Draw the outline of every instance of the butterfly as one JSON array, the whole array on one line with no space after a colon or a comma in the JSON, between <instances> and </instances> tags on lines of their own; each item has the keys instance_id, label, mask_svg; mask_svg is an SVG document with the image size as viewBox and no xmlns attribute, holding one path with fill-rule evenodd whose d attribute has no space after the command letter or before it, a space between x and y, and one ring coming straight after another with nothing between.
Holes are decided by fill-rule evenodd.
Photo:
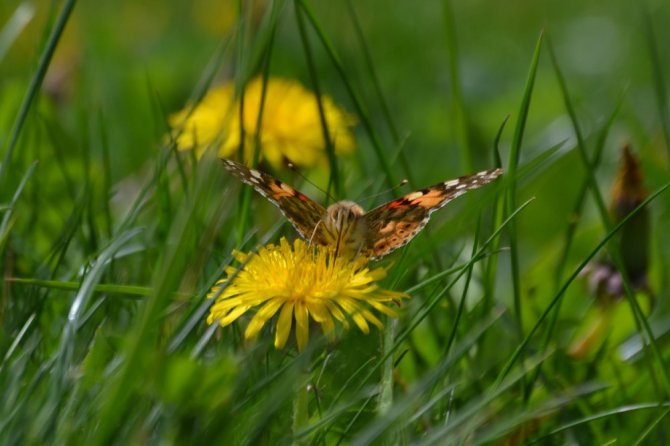
<instances>
[{"instance_id":1,"label":"butterfly","mask_svg":"<svg viewBox=\"0 0 670 446\"><path fill-rule=\"evenodd\" d=\"M405 245L424 228L433 212L467 191L478 188L496 179L504 172L500 168L483 171L439 183L411 193L365 212L362 207L352 201L345 200L334 203L326 208L290 186L264 172L253 169L229 159L222 159L226 169L243 182L249 185L280 209L283 214L304 239L317 244L334 247L337 255L365 256L371 259L378 259Z\"/></svg>"}]
</instances>

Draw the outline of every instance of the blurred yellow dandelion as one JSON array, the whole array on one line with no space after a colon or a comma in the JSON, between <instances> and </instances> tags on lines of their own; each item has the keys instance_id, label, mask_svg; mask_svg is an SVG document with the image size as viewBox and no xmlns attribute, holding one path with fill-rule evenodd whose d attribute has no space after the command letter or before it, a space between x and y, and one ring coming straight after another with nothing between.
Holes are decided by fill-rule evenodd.
<instances>
[{"instance_id":1,"label":"blurred yellow dandelion","mask_svg":"<svg viewBox=\"0 0 670 446\"><path fill-rule=\"evenodd\" d=\"M249 82L244 91L243 124L244 136L244 163L250 163L258 137L262 159L279 168L286 159L299 166L309 167L324 162L326 158L326 145L319 112L317 97L296 81L278 78L268 78L263 107L260 102L263 96L263 79L259 77ZM218 156L227 158L236 156L241 144L240 113L240 101L236 98L234 84L228 83L211 89L196 107L188 106L169 118L170 126L180 130L176 137L178 148L182 150L195 149L199 156L212 144L216 144ZM354 139L351 129L355 122L353 117L335 105L330 96L322 95L321 100L330 138L337 154L348 154L354 150ZM259 126L259 113L262 114Z\"/></svg>"},{"instance_id":2,"label":"blurred yellow dandelion","mask_svg":"<svg viewBox=\"0 0 670 446\"><path fill-rule=\"evenodd\" d=\"M257 309L246 328L245 339L254 338L269 319L278 313L275 330L275 347L279 349L285 346L294 323L298 349L303 350L308 343L310 318L319 324L325 334L332 334L337 320L347 328L351 319L364 334L369 332L369 322L381 329L383 323L373 314L372 309L396 318L396 312L386 304L408 297L406 294L381 288L375 283L386 276L386 269L380 267L370 270L363 258L351 261L333 255L332 250L326 247L310 245L302 240L296 240L292 246L283 237L278 246L271 244L261 248L258 254L235 252L234 256L243 266L239 269L231 266L226 269L227 277L218 281L207 297L216 298L207 320L209 324L217 322L222 326L227 326L250 310Z\"/></svg>"}]
</instances>

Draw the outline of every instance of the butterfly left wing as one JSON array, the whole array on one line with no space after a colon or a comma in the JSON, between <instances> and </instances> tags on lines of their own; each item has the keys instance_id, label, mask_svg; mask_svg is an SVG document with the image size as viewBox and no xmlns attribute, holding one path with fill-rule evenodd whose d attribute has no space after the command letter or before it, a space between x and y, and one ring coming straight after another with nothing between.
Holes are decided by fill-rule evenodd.
<instances>
[{"instance_id":1,"label":"butterfly left wing","mask_svg":"<svg viewBox=\"0 0 670 446\"><path fill-rule=\"evenodd\" d=\"M227 159L222 159L226 169L243 182L251 186L268 200L279 208L284 215L304 239L320 244L327 244L320 229L320 223L326 212L325 208L294 188L264 172L253 169L234 161Z\"/></svg>"},{"instance_id":2,"label":"butterfly left wing","mask_svg":"<svg viewBox=\"0 0 670 446\"><path fill-rule=\"evenodd\" d=\"M470 190L478 188L492 181L502 174L503 170L499 168L480 172L444 182L408 194L400 198L375 208L364 215L368 228L367 246L363 248L361 253L371 258L380 258L405 245L426 225L432 212L442 207L452 200Z\"/></svg>"}]
</instances>

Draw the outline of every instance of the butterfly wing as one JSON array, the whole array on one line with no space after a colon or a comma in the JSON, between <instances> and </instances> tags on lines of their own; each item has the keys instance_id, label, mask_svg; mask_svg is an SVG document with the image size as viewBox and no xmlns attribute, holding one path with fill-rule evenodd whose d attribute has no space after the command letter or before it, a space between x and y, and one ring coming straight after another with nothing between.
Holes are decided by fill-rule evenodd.
<instances>
[{"instance_id":1,"label":"butterfly wing","mask_svg":"<svg viewBox=\"0 0 670 446\"><path fill-rule=\"evenodd\" d=\"M366 213L364 217L367 223L369 232L367 245L362 252L372 258L380 258L405 245L427 224L431 213L445 205L450 201L470 190L480 187L492 181L502 174L502 169L494 169L480 172L444 182L408 194L400 198L380 206Z\"/></svg>"},{"instance_id":2,"label":"butterfly wing","mask_svg":"<svg viewBox=\"0 0 670 446\"><path fill-rule=\"evenodd\" d=\"M325 244L319 227L322 219L326 212L325 208L290 186L276 179L267 173L253 169L234 161L227 159L222 159L227 170L243 182L251 186L268 200L279 208L284 215L304 239L320 244Z\"/></svg>"}]
</instances>

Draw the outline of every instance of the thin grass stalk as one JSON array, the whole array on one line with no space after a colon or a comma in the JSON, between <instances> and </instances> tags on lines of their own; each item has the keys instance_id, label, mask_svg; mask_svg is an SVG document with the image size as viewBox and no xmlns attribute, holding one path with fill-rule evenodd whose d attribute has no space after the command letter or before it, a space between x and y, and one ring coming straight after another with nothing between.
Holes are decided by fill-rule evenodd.
<instances>
[{"instance_id":1,"label":"thin grass stalk","mask_svg":"<svg viewBox=\"0 0 670 446\"><path fill-rule=\"evenodd\" d=\"M588 192L589 182L586 178L582 184L577 198L575 201L571 214L578 217L569 223L564 236L564 241L559 259L556 267L555 276L554 293L560 289L562 279L566 268L569 255L579 222L586 196ZM615 119L618 114L622 103L623 94L615 107L615 108L601 130L598 139L596 143L595 152L589 165L589 169L596 170L600 163L601 158L610 129ZM544 351L550 344L553 338L555 328L559 318L562 300L557 305L548 324L548 327L543 337L541 350ZM542 366L538 366L529 384L530 391L526 394L529 399L535 383L541 372Z\"/></svg>"},{"instance_id":2,"label":"thin grass stalk","mask_svg":"<svg viewBox=\"0 0 670 446\"><path fill-rule=\"evenodd\" d=\"M670 412L670 407L666 407L647 427L644 431L642 431L632 446L638 446L644 444L649 444L645 442L653 432L659 425L663 419L667 417ZM659 408L664 406L661 404L659 404Z\"/></svg>"},{"instance_id":3,"label":"thin grass stalk","mask_svg":"<svg viewBox=\"0 0 670 446\"><path fill-rule=\"evenodd\" d=\"M609 244L608 249L613 263L621 275L626 296L632 311L638 332L643 333L648 337L651 350L651 355L658 363L663 379L666 395L670 397L670 373L665 366L665 362L646 318L637 300L623 263L618 244ZM578 143L580 158L586 170L592 193L597 205L603 225L607 231L611 229L611 222L605 201L599 191L595 175L591 169L583 138L574 109L567 91L567 87L551 44L549 44L549 52L562 91L566 109L571 119ZM653 372L651 366L649 372Z\"/></svg>"},{"instance_id":4,"label":"thin grass stalk","mask_svg":"<svg viewBox=\"0 0 670 446\"><path fill-rule=\"evenodd\" d=\"M365 68L372 83L373 89L383 117L389 130L392 139L395 145L399 147L397 154L399 160L410 185L418 188L405 152L402 148L400 135L392 115L378 76L369 46L359 20L352 0L346 0L349 13L362 53L365 64Z\"/></svg>"},{"instance_id":5,"label":"thin grass stalk","mask_svg":"<svg viewBox=\"0 0 670 446\"><path fill-rule=\"evenodd\" d=\"M654 31L653 21L649 11L647 2L641 2L641 7L643 10L643 21L642 26L648 47L649 55L653 78L653 84L656 91L655 97L657 101L658 111L660 119L660 124L668 153L670 156L670 112L668 102L667 88L665 82L665 77L662 69L662 65L657 40Z\"/></svg>"},{"instance_id":6,"label":"thin grass stalk","mask_svg":"<svg viewBox=\"0 0 670 446\"><path fill-rule=\"evenodd\" d=\"M199 209L198 205L211 187L211 182L205 182L205 177L211 180L214 166L201 163L198 178L202 178L185 198L176 213L168 236L171 243L166 244L154 271L152 279L154 286L154 291L148 298L144 299L130 327L124 337L126 341L123 346L123 354L115 374L107 381L100 398L92 410L91 418L98 426L96 430L87 433L87 440L93 444L109 443L119 438L118 426L129 405L144 366L150 358L150 352L154 352L159 358L164 356L164 351L155 352L159 331L156 326L159 318L166 309L173 292L178 289L188 265L188 260L192 258L190 253L192 240L196 231L193 222L193 215Z\"/></svg>"},{"instance_id":7,"label":"thin grass stalk","mask_svg":"<svg viewBox=\"0 0 670 446\"><path fill-rule=\"evenodd\" d=\"M605 411L597 413L591 416L583 418L578 420L570 421L554 429L543 435L530 440L529 440L528 444L540 443L557 434L567 431L576 427L596 421L627 414L633 412L656 409L660 407L670 408L670 402L663 402L659 403L653 402L651 403L641 403L628 405Z\"/></svg>"},{"instance_id":8,"label":"thin grass stalk","mask_svg":"<svg viewBox=\"0 0 670 446\"><path fill-rule=\"evenodd\" d=\"M345 391L356 387L355 384L356 382L361 380L363 378L360 378L365 371L369 370L370 367L374 366L373 363L376 362L377 358L371 358L361 364L351 375L333 398L328 410L331 411L335 409L340 400L343 396ZM327 429L323 436L329 431Z\"/></svg>"},{"instance_id":9,"label":"thin grass stalk","mask_svg":"<svg viewBox=\"0 0 670 446\"><path fill-rule=\"evenodd\" d=\"M360 446L370 444L376 444L374 441L381 436L392 426L397 429L411 428L410 424L417 421L421 414L441 401L441 397L454 390L455 386L449 386L437 392L438 398L434 398L422 408L417 411L414 416L402 418L404 414L416 407L426 395L433 395L432 390L437 382L441 381L457 362L461 358L470 350L499 319L502 313L489 315L477 324L458 345L451 356L442 358L440 362L423 376L393 407L386 417L381 418L367 427L351 442L352 446Z\"/></svg>"},{"instance_id":10,"label":"thin grass stalk","mask_svg":"<svg viewBox=\"0 0 670 446\"><path fill-rule=\"evenodd\" d=\"M385 149L377 132L372 124L369 113L355 90L351 81L340 59L333 46L306 0L295 0L304 12L325 49L342 80L357 111L357 113L371 141L372 146L379 161L387 183L389 187L394 188L397 182L391 168L391 164ZM407 172L404 173L409 176Z\"/></svg>"},{"instance_id":11,"label":"thin grass stalk","mask_svg":"<svg viewBox=\"0 0 670 446\"><path fill-rule=\"evenodd\" d=\"M260 159L261 148L262 127L269 74L279 13L284 2L273 2L269 20L269 31L260 34L260 58L258 63L262 64L263 80L254 141L254 150L250 166L256 166ZM241 246L246 237L250 220L250 211L252 192L251 188L243 188L240 192L239 208L237 228L237 246ZM244 145L243 113L244 91L244 86L237 86L240 99L240 130L241 144L238 150L239 159L243 161ZM238 77L246 79L253 73L239 74L244 72L244 66L239 65ZM239 24L238 29L242 29L241 11L238 15ZM238 51L242 44L239 35L243 31L238 31ZM237 5L242 8L241 2Z\"/></svg>"},{"instance_id":12,"label":"thin grass stalk","mask_svg":"<svg viewBox=\"0 0 670 446\"><path fill-rule=\"evenodd\" d=\"M400 141L400 135L383 92L379 78L363 28L362 28L352 0L346 0L349 16L353 25L362 54L367 74L371 80L373 88L383 116L393 140L397 145ZM402 151L399 155L403 164L407 164L407 160ZM409 169L409 164L404 167Z\"/></svg>"},{"instance_id":13,"label":"thin grass stalk","mask_svg":"<svg viewBox=\"0 0 670 446\"><path fill-rule=\"evenodd\" d=\"M665 79L666 79L661 58L661 53L654 29L654 25L649 7L649 2L641 2L640 8L642 9L642 26L647 44L655 91L655 97L658 109L658 115L667 153L670 154L670 107L668 103L668 90ZM665 251L659 249L660 270L667 271L670 265L670 258ZM670 286L670 281L667 274L663 274L661 281L661 288L666 289Z\"/></svg>"},{"instance_id":14,"label":"thin grass stalk","mask_svg":"<svg viewBox=\"0 0 670 446\"><path fill-rule=\"evenodd\" d=\"M444 438L460 437L464 443L467 438L470 438L476 426L486 423L491 416L491 409L495 400L502 396L513 387L523 381L529 371L531 371L544 361L548 357L548 353L543 356L532 358L522 364L519 370L509 376L498 386L489 388L480 396L475 399L459 411L458 415L452 418L448 423L433 430L423 439L422 444L429 445L433 444L437 445L444 444ZM499 407L504 407L504 403Z\"/></svg>"},{"instance_id":15,"label":"thin grass stalk","mask_svg":"<svg viewBox=\"0 0 670 446\"><path fill-rule=\"evenodd\" d=\"M381 372L380 391L378 399L377 410L378 415L381 419L386 416L393 406L394 400L394 383L393 374L394 366L393 355L395 352L395 344L394 340L395 336L396 322L388 316L386 316L382 336L382 354L387 358L383 363L381 367ZM398 443L398 434L396 430L392 432L388 432L384 439L384 444L393 445Z\"/></svg>"},{"instance_id":16,"label":"thin grass stalk","mask_svg":"<svg viewBox=\"0 0 670 446\"><path fill-rule=\"evenodd\" d=\"M606 385L585 383L568 390L557 390L552 397L545 401L535 402L519 411L513 409L503 411L489 423L478 425L476 430L472 433L476 440L473 444L483 445L494 444L511 444L516 445L527 444L528 438L532 436L533 430L528 428L529 423L537 423L542 425L544 420L554 417L561 410L570 411L569 403L577 403L581 400L585 401L591 397L598 397L607 387ZM588 443L602 445L606 443L606 439L590 438Z\"/></svg>"},{"instance_id":17,"label":"thin grass stalk","mask_svg":"<svg viewBox=\"0 0 670 446\"><path fill-rule=\"evenodd\" d=\"M84 312L93 295L95 286L102 277L115 253L134 237L141 233L141 229L135 229L121 235L111 242L107 248L102 251L86 274L77 293L74 298L67 314L67 321L63 329L52 373L52 380L49 390L49 398L40 414L47 421L41 424L40 436L46 436L48 432L52 431L63 414L61 412L62 408L60 403L67 390L72 390L73 384L69 374L73 366L73 358L76 346L76 334L88 318Z\"/></svg>"},{"instance_id":18,"label":"thin grass stalk","mask_svg":"<svg viewBox=\"0 0 670 446\"><path fill-rule=\"evenodd\" d=\"M326 191L326 199L327 201L333 188L336 196L341 196L341 184L334 145L329 130L322 101L322 96L315 64L313 59L312 52L304 21L303 13L297 2L294 2L294 7L295 15L306 61L316 98L320 122L330 169L329 182Z\"/></svg>"},{"instance_id":19,"label":"thin grass stalk","mask_svg":"<svg viewBox=\"0 0 670 446\"><path fill-rule=\"evenodd\" d=\"M298 438L297 434L303 430L307 425L309 421L309 405L308 384L310 381L310 373L307 371L303 371L297 378L295 386L295 391L292 409L292 427L295 445L304 445L309 444L308 437Z\"/></svg>"},{"instance_id":20,"label":"thin grass stalk","mask_svg":"<svg viewBox=\"0 0 670 446\"><path fill-rule=\"evenodd\" d=\"M0 252L4 252L5 244L9 237L10 230L12 225L12 221L16 207L25 187L32 176L37 166L37 161L34 161L27 170L14 193L7 209L6 209L0 224Z\"/></svg>"},{"instance_id":21,"label":"thin grass stalk","mask_svg":"<svg viewBox=\"0 0 670 446\"><path fill-rule=\"evenodd\" d=\"M466 272L468 267L481 260L486 249L493 239L498 236L503 229L506 228L510 220L516 217L533 199L530 199L521 205L512 213L480 247L475 256L470 259L457 273L455 277L444 287L433 295L428 304L423 307L413 318L409 323L406 329L399 333L395 340L395 344L391 352L396 351L409 336L412 331L425 319L430 312L439 302L441 297L445 295L457 282ZM369 368L368 373L361 382L367 382L373 375L389 357L389 353L385 353L382 357L373 367Z\"/></svg>"},{"instance_id":22,"label":"thin grass stalk","mask_svg":"<svg viewBox=\"0 0 670 446\"><path fill-rule=\"evenodd\" d=\"M33 18L35 13L35 9L34 5L25 2L18 5L11 16L3 26L0 32L0 61L2 61L13 44Z\"/></svg>"},{"instance_id":23,"label":"thin grass stalk","mask_svg":"<svg viewBox=\"0 0 670 446\"><path fill-rule=\"evenodd\" d=\"M485 266L483 283L485 291L482 308L484 313L490 311L494 303L493 299L497 272L498 257L497 253L500 249L502 241L499 237L491 242L491 250L494 254L490 256ZM509 119L509 115L507 115L501 124L497 132L493 145L493 153L496 167L502 167L502 160L500 156L499 145L505 126ZM505 200L499 198L494 205L494 212L492 218L492 227L499 227L503 220L505 213Z\"/></svg>"},{"instance_id":24,"label":"thin grass stalk","mask_svg":"<svg viewBox=\"0 0 670 446\"><path fill-rule=\"evenodd\" d=\"M274 38L276 27L274 27L265 52L262 75L262 83L258 116L256 122L256 132L254 140L254 150L251 162L251 166L256 166L259 162L262 149L262 144L263 120L265 109L268 81L270 74L271 57L273 48Z\"/></svg>"},{"instance_id":25,"label":"thin grass stalk","mask_svg":"<svg viewBox=\"0 0 670 446\"><path fill-rule=\"evenodd\" d=\"M588 183L602 220L604 228L607 230L611 227L611 222L605 201L603 197L600 193L594 171L591 167L591 162L588 157L585 140L578 122L575 110L570 99L565 81L553 48L550 40L548 43L548 50L560 89L562 93L564 104L567 112L571 120L577 143L577 147L580 158L585 169Z\"/></svg>"},{"instance_id":26,"label":"thin grass stalk","mask_svg":"<svg viewBox=\"0 0 670 446\"><path fill-rule=\"evenodd\" d=\"M31 107L39 91L56 48L57 44L60 39L76 3L76 0L66 0L64 5L47 40L45 49L41 53L37 68L32 78L25 96L20 107L18 114L10 134L10 139L6 147L2 163L0 166L0 190L4 187L5 175L12 161L13 153L15 149L18 139Z\"/></svg>"},{"instance_id":27,"label":"thin grass stalk","mask_svg":"<svg viewBox=\"0 0 670 446\"><path fill-rule=\"evenodd\" d=\"M270 62L274 40L274 33L276 25L275 20L273 30L268 40L265 54L266 56L263 71L263 77L259 109L256 125L256 131L254 143L254 150L251 163L251 166L256 166L260 160L263 117L265 109L265 103L269 73ZM244 187L240 192L238 226L236 243L238 247L243 245L250 222L250 211L252 192L251 188ZM240 160L243 160L243 147L241 145Z\"/></svg>"},{"instance_id":28,"label":"thin grass stalk","mask_svg":"<svg viewBox=\"0 0 670 446\"><path fill-rule=\"evenodd\" d=\"M563 285L537 320L535 324L522 340L520 344L508 360L496 379L496 383L499 384L509 372L529 343L531 338L536 334L542 324L563 296L568 287L577 278L579 274L584 268L600 251L621 228L644 207L664 192L670 187L670 182L655 191L614 227L596 246L590 253L575 269Z\"/></svg>"},{"instance_id":29,"label":"thin grass stalk","mask_svg":"<svg viewBox=\"0 0 670 446\"><path fill-rule=\"evenodd\" d=\"M519 110L519 115L517 119L509 156L507 171L509 179L509 184L507 200L507 214L516 208L517 169L520 158L520 152L531 100L544 34L542 30L537 41L533 55ZM512 219L508 227L511 270L514 307L519 333L523 334L523 324L521 294L521 283L518 253L516 224Z\"/></svg>"},{"instance_id":30,"label":"thin grass stalk","mask_svg":"<svg viewBox=\"0 0 670 446\"><path fill-rule=\"evenodd\" d=\"M451 4L451 0L444 0L442 4L443 16L445 28L447 56L449 71L451 91L451 108L452 116L449 120L456 136L456 141L460 152L460 156L463 169L467 172L474 171L472 147L469 135L469 121L464 100L460 76L458 45L456 22Z\"/></svg>"},{"instance_id":31,"label":"thin grass stalk","mask_svg":"<svg viewBox=\"0 0 670 446\"><path fill-rule=\"evenodd\" d=\"M235 78L235 95L238 99L239 106L237 110L239 122L239 136L238 159L243 162L246 142L246 131L244 127L245 119L245 90L247 82L247 78L245 70L245 32L248 25L247 21L243 18L244 10L244 6L242 0L235 1L236 11L236 21L238 26L236 28L236 54L235 59L236 63L235 67L236 71ZM251 198L251 191L247 188L242 188L240 191L239 210L237 224L236 240L238 245L243 241L249 222L249 210Z\"/></svg>"},{"instance_id":32,"label":"thin grass stalk","mask_svg":"<svg viewBox=\"0 0 670 446\"><path fill-rule=\"evenodd\" d=\"M447 357L449 355L457 334L459 325L465 308L465 304L471 280L474 263L470 263L466 268L465 279L465 284L458 305L455 317L453 322L451 331L443 352L443 356ZM476 258L479 236L479 230L481 222L481 217L478 221L473 242L470 258Z\"/></svg>"},{"instance_id":33,"label":"thin grass stalk","mask_svg":"<svg viewBox=\"0 0 670 446\"><path fill-rule=\"evenodd\" d=\"M383 362L381 380L379 401L377 410L381 417L387 413L393 403L393 368L394 364L392 356L393 352L395 332L394 320L386 315L382 337L382 353L388 358Z\"/></svg>"},{"instance_id":34,"label":"thin grass stalk","mask_svg":"<svg viewBox=\"0 0 670 446\"><path fill-rule=\"evenodd\" d=\"M107 128L101 111L98 114L98 123L100 130L100 148L103 167L102 182L102 188L103 194L106 194L112 190L111 162L109 145L108 140ZM112 238L113 228L113 220L109 197L105 195L104 197L103 210L104 220L106 225L105 234L108 239Z\"/></svg>"}]
</instances>

